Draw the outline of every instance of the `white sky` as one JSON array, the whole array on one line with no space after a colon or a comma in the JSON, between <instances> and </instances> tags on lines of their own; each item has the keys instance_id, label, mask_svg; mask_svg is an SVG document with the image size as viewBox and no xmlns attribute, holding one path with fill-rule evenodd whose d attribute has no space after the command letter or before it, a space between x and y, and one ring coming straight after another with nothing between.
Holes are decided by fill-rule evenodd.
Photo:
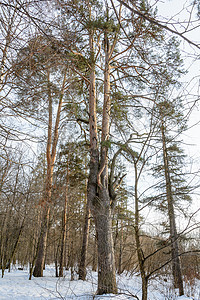
<instances>
[{"instance_id":1,"label":"white sky","mask_svg":"<svg viewBox=\"0 0 200 300\"><path fill-rule=\"evenodd\" d=\"M186 101L189 102L188 108L192 106L193 100L197 100L199 96L200 84L200 58L200 50L190 45L185 41L182 40L181 44L182 56L184 60L185 68L188 72L182 79L183 85L181 92L186 97ZM197 20L196 14L196 10L194 10L192 16L190 14L192 0L163 0L157 2L158 12L158 16L164 16L166 19L170 19L170 22L175 24L174 26L182 33L187 26L189 20ZM200 160L200 122L200 110L199 112L200 107L197 102L190 116L188 124L190 129L183 135L184 141L186 143L185 147L187 154L195 159L196 163ZM200 21L195 21L192 26L186 29L193 29L185 36L189 39L196 42L200 45L200 25ZM179 21L183 26L176 26ZM199 27L193 28L198 25ZM162 17L158 18L162 20ZM175 28L171 26L173 29ZM200 162L199 165L200 168Z\"/></svg>"}]
</instances>

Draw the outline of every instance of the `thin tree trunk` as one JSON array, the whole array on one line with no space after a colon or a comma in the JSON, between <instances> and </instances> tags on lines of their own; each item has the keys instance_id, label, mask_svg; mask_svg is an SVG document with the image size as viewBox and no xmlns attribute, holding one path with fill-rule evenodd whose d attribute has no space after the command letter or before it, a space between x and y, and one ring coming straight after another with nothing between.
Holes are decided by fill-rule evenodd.
<instances>
[{"instance_id":1,"label":"thin tree trunk","mask_svg":"<svg viewBox=\"0 0 200 300\"><path fill-rule=\"evenodd\" d=\"M142 282L142 300L147 300L148 284L148 278L146 275L145 268L144 264L145 260L140 240L139 225L139 208L138 189L138 182L137 163L135 162L135 158L133 157L134 162L135 178L135 185L134 183L135 189L135 228L134 226L135 232L136 249L137 253L139 266Z\"/></svg>"},{"instance_id":2,"label":"thin tree trunk","mask_svg":"<svg viewBox=\"0 0 200 300\"><path fill-rule=\"evenodd\" d=\"M6 234L7 221L9 218L10 211L8 211L8 207L7 207L3 217L2 220L1 224L0 237L0 268L4 267L3 266L3 257L4 245L4 241ZM5 169L4 169L0 182L0 194L1 194L3 187L3 186L5 182L8 171L10 167L10 165L9 160L7 160Z\"/></svg>"},{"instance_id":3,"label":"thin tree trunk","mask_svg":"<svg viewBox=\"0 0 200 300\"><path fill-rule=\"evenodd\" d=\"M26 214L27 205L29 200L29 195L28 193L26 200L25 207L24 205L25 214L22 221L17 237L12 251L8 261L9 273L10 271L10 266L13 260L18 244L23 230L27 215Z\"/></svg>"},{"instance_id":4,"label":"thin tree trunk","mask_svg":"<svg viewBox=\"0 0 200 300\"><path fill-rule=\"evenodd\" d=\"M74 279L74 260L75 256L74 251L75 246L74 248L74 243L75 237L73 233L70 245L70 249L71 249L70 251L69 264L71 275L71 276L70 280L73 281Z\"/></svg>"},{"instance_id":5,"label":"thin tree trunk","mask_svg":"<svg viewBox=\"0 0 200 300\"><path fill-rule=\"evenodd\" d=\"M116 252L117 241L119 234L118 221L118 220L117 218L116 227L114 238L114 251Z\"/></svg>"},{"instance_id":6,"label":"thin tree trunk","mask_svg":"<svg viewBox=\"0 0 200 300\"><path fill-rule=\"evenodd\" d=\"M84 225L83 236L82 247L81 251L81 255L79 267L79 280L85 280L86 278L86 259L88 243L89 234L90 220L90 213L89 204L87 200L86 207L86 212Z\"/></svg>"},{"instance_id":7,"label":"thin tree trunk","mask_svg":"<svg viewBox=\"0 0 200 300\"><path fill-rule=\"evenodd\" d=\"M10 214L11 216L10 211L11 210L7 211L6 212L3 219L1 229L0 246L0 261L1 259L0 265L1 270L3 267L4 250L5 246L6 231L7 223L8 218L9 220L9 216Z\"/></svg>"},{"instance_id":8,"label":"thin tree trunk","mask_svg":"<svg viewBox=\"0 0 200 300\"><path fill-rule=\"evenodd\" d=\"M55 268L55 276L58 277L62 277L60 275L60 271L59 273L60 269L58 272L58 259L60 244L60 238L56 247L56 244L55 247L56 249L54 251L55 253L54 254Z\"/></svg>"},{"instance_id":9,"label":"thin tree trunk","mask_svg":"<svg viewBox=\"0 0 200 300\"><path fill-rule=\"evenodd\" d=\"M67 261L68 256L69 242L69 222L70 208L68 204L67 206L67 210L66 225L66 233L65 244L64 259L64 265L65 269L69 270L67 269L69 269L68 266L68 259Z\"/></svg>"},{"instance_id":10,"label":"thin tree trunk","mask_svg":"<svg viewBox=\"0 0 200 300\"><path fill-rule=\"evenodd\" d=\"M58 265L57 260L57 256L56 254L55 261L55 276L56 278L61 277L59 273L58 272Z\"/></svg>"},{"instance_id":11,"label":"thin tree trunk","mask_svg":"<svg viewBox=\"0 0 200 300\"><path fill-rule=\"evenodd\" d=\"M66 183L65 196L65 200L63 213L62 236L61 245L60 258L59 275L59 277L63 277L64 259L64 255L66 247L66 242L67 224L67 214L68 200L68 196L69 178L69 158L68 156L67 164L67 168Z\"/></svg>"},{"instance_id":12,"label":"thin tree trunk","mask_svg":"<svg viewBox=\"0 0 200 300\"><path fill-rule=\"evenodd\" d=\"M23 219L22 223L19 230L15 243L11 254L10 256L7 265L8 263L9 273L10 271L10 266L14 257L19 241L21 236L22 230L23 230L26 217L26 215Z\"/></svg>"},{"instance_id":13,"label":"thin tree trunk","mask_svg":"<svg viewBox=\"0 0 200 300\"><path fill-rule=\"evenodd\" d=\"M60 253L59 270L59 277L63 277L64 260L64 256L66 241L66 214L65 209L64 207L63 215L62 219L63 219L62 229L61 246Z\"/></svg>"},{"instance_id":14,"label":"thin tree trunk","mask_svg":"<svg viewBox=\"0 0 200 300\"><path fill-rule=\"evenodd\" d=\"M120 245L119 252L118 267L118 274L120 275L122 272L122 257L123 241L123 229L124 231L123 226L123 220L121 220L121 224L120 235Z\"/></svg>"},{"instance_id":15,"label":"thin tree trunk","mask_svg":"<svg viewBox=\"0 0 200 300\"><path fill-rule=\"evenodd\" d=\"M9 8L9 12L7 16L9 16L7 20L6 21L8 25L5 27L7 27L5 31L7 34L5 37L5 45L3 49L1 49L2 51L2 58L0 64L0 93L3 89L4 85L4 79L7 78L9 72L8 71L6 67L6 62L8 54L8 50L11 42L13 38L14 34L16 34L16 33L18 26L15 26L15 21L17 13L17 7L16 5L12 13L10 9Z\"/></svg>"},{"instance_id":16,"label":"thin tree trunk","mask_svg":"<svg viewBox=\"0 0 200 300\"><path fill-rule=\"evenodd\" d=\"M92 271L96 272L97 268L97 237L95 234L95 239L94 243L93 254L92 267Z\"/></svg>"},{"instance_id":17,"label":"thin tree trunk","mask_svg":"<svg viewBox=\"0 0 200 300\"><path fill-rule=\"evenodd\" d=\"M31 240L30 244L33 248L32 253L32 257L33 255L32 260L30 257L30 267L29 276L29 280L31 280L33 273L35 264L37 257L37 255L39 247L39 242L37 243L37 247L35 247L34 242L34 240L36 244L36 238L37 234L34 230L33 240ZM39 225L40 221L39 223L40 217L38 212L37 218L37 222L36 226L38 226L35 228L39 227Z\"/></svg>"},{"instance_id":18,"label":"thin tree trunk","mask_svg":"<svg viewBox=\"0 0 200 300\"><path fill-rule=\"evenodd\" d=\"M164 165L165 173L166 189L168 208L168 212L170 227L171 250L172 262L172 272L174 280L174 287L179 289L179 296L184 295L183 283L181 269L179 256L178 243L178 237L176 228L175 217L173 199L170 174L169 169L168 157L165 137L164 126L163 123L161 129L162 133L163 153Z\"/></svg>"}]
</instances>

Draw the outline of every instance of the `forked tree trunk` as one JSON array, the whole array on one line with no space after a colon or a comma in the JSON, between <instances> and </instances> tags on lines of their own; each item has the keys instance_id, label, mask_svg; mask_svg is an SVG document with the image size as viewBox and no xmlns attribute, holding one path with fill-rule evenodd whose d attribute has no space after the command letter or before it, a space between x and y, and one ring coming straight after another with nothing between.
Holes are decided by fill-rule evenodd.
<instances>
[{"instance_id":1,"label":"forked tree trunk","mask_svg":"<svg viewBox=\"0 0 200 300\"><path fill-rule=\"evenodd\" d=\"M104 80L104 99L102 119L101 151L99 158L98 139L97 129L96 108L95 75L95 55L93 35L93 31L91 28L89 32L90 54L90 78L89 111L90 141L90 170L88 182L88 200L95 222L97 237L98 259L98 285L97 294L117 293L117 289L115 271L115 263L112 230L112 213L108 182L108 148L109 140L110 118L111 101L110 100L110 64L111 56L113 52L116 40L110 49L107 32L105 32L105 57Z\"/></svg>"},{"instance_id":2,"label":"forked tree trunk","mask_svg":"<svg viewBox=\"0 0 200 300\"><path fill-rule=\"evenodd\" d=\"M98 256L98 287L97 294L117 293L115 262L114 249L112 231L112 216L111 201L109 193L108 180L108 149L110 122L110 112L111 108L110 93L110 48L107 33L105 33L105 58L104 81L104 100L103 109L102 124L101 147L100 168L97 176L98 192L95 202L93 206L95 222L97 234Z\"/></svg>"},{"instance_id":3,"label":"forked tree trunk","mask_svg":"<svg viewBox=\"0 0 200 300\"><path fill-rule=\"evenodd\" d=\"M48 113L49 117L48 124L48 133L46 153L47 161L47 167L46 184L44 194L44 198L42 204L44 211L43 219L42 221L40 239L39 237L38 252L35 267L33 274L36 277L42 277L43 275L47 243L48 228L49 224L50 208L52 188L53 175L53 171L56 155L57 146L58 140L58 133L60 118L61 110L63 101L63 97L65 88L67 70L65 70L62 86L60 93L59 101L57 111L55 124L53 130L53 108L51 87L50 76L50 72L51 71L47 70L47 80L48 102Z\"/></svg>"}]
</instances>

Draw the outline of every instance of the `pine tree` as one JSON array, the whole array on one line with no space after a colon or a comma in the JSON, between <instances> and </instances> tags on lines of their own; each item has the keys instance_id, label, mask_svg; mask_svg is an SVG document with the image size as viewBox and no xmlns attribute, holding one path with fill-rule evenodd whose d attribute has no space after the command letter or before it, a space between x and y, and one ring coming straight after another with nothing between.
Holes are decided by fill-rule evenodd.
<instances>
[{"instance_id":1,"label":"pine tree","mask_svg":"<svg viewBox=\"0 0 200 300\"><path fill-rule=\"evenodd\" d=\"M186 124L182 111L182 101L178 98L171 100L169 95L169 89L173 86L174 88L179 85L178 78L182 72L182 63L176 39L172 38L167 45L166 57L168 58L168 64L162 70L164 80L159 83L157 80L155 107L151 114L153 114L158 127L158 131L155 140L160 143L161 151L160 159L163 163L155 165L154 172L155 176L164 179L158 186L159 190L165 191L164 195L158 196L160 209L164 210L167 209L169 222L170 240L171 249L172 271L174 282L174 287L179 289L179 294L182 295L184 294L178 245L178 235L176 225L175 207L180 204L182 200L191 200L188 187L184 177L183 166L185 157L181 148L179 147L178 142L175 136L179 136L184 129Z\"/></svg>"},{"instance_id":2,"label":"pine tree","mask_svg":"<svg viewBox=\"0 0 200 300\"><path fill-rule=\"evenodd\" d=\"M46 181L44 190L43 199L41 202L41 209L43 213L43 219L41 223L41 234L38 243L38 247L36 263L33 275L36 277L42 277L45 260L45 256L47 244L47 238L49 223L51 200L53 176L54 163L55 163L59 129L60 117L63 104L63 100L68 80L67 75L68 68L65 64L57 63L58 56L49 41L41 36L37 36L29 41L28 45L19 52L15 73L16 77L18 96L20 100L18 107L25 110L29 108L28 114L34 114L38 117L38 108L43 107L39 119L42 117L42 111L45 117L48 116L47 131L46 156L47 167L46 174ZM55 122L53 119L54 113L54 108L57 100L57 109L55 118ZM24 86L24 82L26 82L26 86ZM61 84L59 81L61 78Z\"/></svg>"}]
</instances>

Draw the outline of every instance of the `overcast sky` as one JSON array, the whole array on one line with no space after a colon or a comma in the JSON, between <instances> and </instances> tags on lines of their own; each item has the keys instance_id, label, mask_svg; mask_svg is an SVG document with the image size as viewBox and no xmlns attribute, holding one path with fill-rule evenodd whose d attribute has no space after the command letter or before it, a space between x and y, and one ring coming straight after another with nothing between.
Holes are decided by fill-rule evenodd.
<instances>
[{"instance_id":1,"label":"overcast sky","mask_svg":"<svg viewBox=\"0 0 200 300\"><path fill-rule=\"evenodd\" d=\"M200 21L197 21L197 17L196 10L193 10L192 17L190 13L192 6L191 7L192 0L162 0L157 3L159 19L165 18L171 22L176 27L171 26L172 29L177 28L181 32L183 32L185 27L189 32L185 36L194 42L200 44ZM185 98L188 103L188 109L192 107L194 101L199 97L200 83L200 50L188 44L186 41L182 40L181 44L182 56L185 65L185 69L189 72L184 76L181 79L183 86L180 92ZM185 148L189 155L194 158L196 162L200 160L200 106L197 102L190 116L188 124L190 129L183 135L185 144L186 142ZM187 28L189 21L194 21L191 25ZM152 3L156 3L153 0ZM179 23L182 25L177 25Z\"/></svg>"},{"instance_id":2,"label":"overcast sky","mask_svg":"<svg viewBox=\"0 0 200 300\"><path fill-rule=\"evenodd\" d=\"M183 146L188 157L191 162L191 171L196 172L200 170L200 106L197 100L194 107L193 106L194 102L199 97L200 83L200 49L190 45L185 41L180 39L181 41L181 52L184 63L184 68L189 72L181 78L182 86L179 94L184 95L185 99L188 103L185 113L187 115L191 108L193 107L188 123L189 128L182 136L184 142ZM196 11L194 9L192 15L190 14L191 10L191 4L194 0L159 0L161 1L152 0L151 3L158 7L158 19L163 21L170 20L171 25L167 26L182 32L186 29L190 31L185 36L200 45L200 21L197 21L197 17ZM200 208L200 189L198 189L197 194L193 196L194 201L191 210L194 212ZM146 216L149 222L154 221L154 215L150 209ZM200 181L200 171L195 178L191 175L192 183ZM182 219L180 219L177 225L181 227L181 221L183 226L186 226ZM190 21L196 20L196 21L191 24L187 28L189 19ZM198 213L195 219L198 220L200 213Z\"/></svg>"}]
</instances>

